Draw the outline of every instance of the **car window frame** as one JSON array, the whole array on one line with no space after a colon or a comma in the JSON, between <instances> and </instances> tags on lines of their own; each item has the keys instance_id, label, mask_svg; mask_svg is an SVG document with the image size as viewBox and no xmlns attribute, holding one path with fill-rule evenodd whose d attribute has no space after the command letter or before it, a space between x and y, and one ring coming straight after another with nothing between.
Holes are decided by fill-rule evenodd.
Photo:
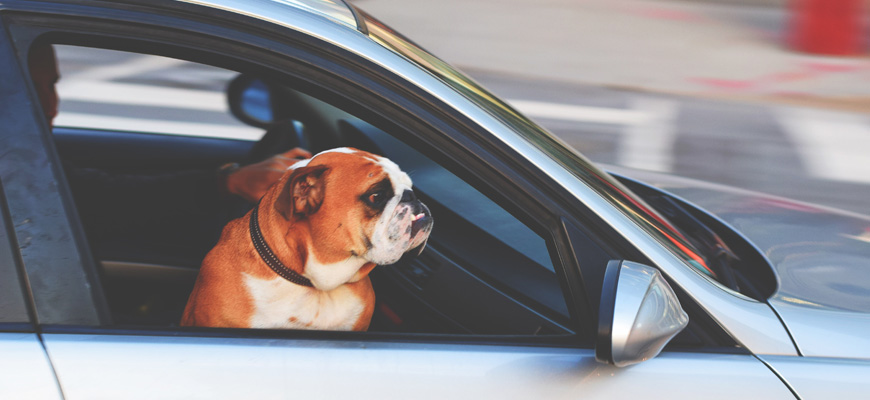
<instances>
[{"instance_id":1,"label":"car window frame","mask_svg":"<svg viewBox=\"0 0 870 400\"><path fill-rule=\"evenodd\" d=\"M568 303L569 310L572 314L572 323L583 325L581 321L591 321L584 296L575 293L580 281L579 271L562 223L562 215L571 215L566 205L552 201L545 191L557 185L545 186L537 186L530 183L541 177L528 173L531 169L524 169L505 161L509 156L503 155L499 158L495 153L482 148L480 143L471 142L471 135L458 137L467 141L461 145L478 150L475 154L485 154L490 156L490 160L478 160L468 156L449 159L442 155L441 159L433 158L436 162L459 165L466 161L476 164L484 164L489 172L488 176L472 176L473 181L487 182L487 178L495 178L500 181L514 181L512 186L519 196L508 196L491 186L487 186L481 191L490 196L507 199L511 207L506 209L528 225L545 239L557 271L557 276ZM77 18L41 15L37 20L46 26L36 28L18 19L13 27L13 31L28 32L32 39L41 35L63 32L66 36L72 30L83 37L102 35L106 42L103 47L112 48L112 44L135 42L144 40L119 33L105 32L105 27L93 29L91 20L85 29ZM588 348L589 342L585 338L594 327L582 326L577 330L579 336L584 337L583 341ZM497 166L503 166L519 173L514 179L508 179ZM467 121L464 125L447 127L450 131L461 132L470 125ZM476 174L481 172L471 169L462 169L468 174ZM422 145L440 148L437 144L422 143ZM120 25L116 22L106 22L107 26ZM462 116L450 115L454 121ZM67 24L58 23L58 19L64 19ZM152 42L168 45L152 38ZM526 220L530 218L536 219L530 224ZM126 26L128 32L134 28ZM440 129L437 127L428 127L428 129ZM453 149L458 145L452 143ZM172 44L177 48L184 47ZM190 60L196 62L203 62L199 60ZM70 42L76 40L67 38ZM187 59L192 57L177 57ZM442 118L441 124L446 124ZM53 21L49 25L46 21Z\"/></svg>"},{"instance_id":2,"label":"car window frame","mask_svg":"<svg viewBox=\"0 0 870 400\"><path fill-rule=\"evenodd\" d=\"M31 301L27 295L26 284L22 270L22 261L17 246L19 242L16 236L4 188L4 173L0 173L0 332L32 332L34 319ZM0 121L21 111L19 106L26 97L23 92L5 91L0 96L0 102L6 105L0 112ZM13 57L4 57L0 62L0 87L12 86L22 79ZM0 56L11 54L12 50L9 45L9 40L0 21ZM5 169L5 161L0 161L0 171ZM0 144L6 135L0 130ZM21 121L22 124L26 126L26 121Z\"/></svg>"},{"instance_id":3,"label":"car window frame","mask_svg":"<svg viewBox=\"0 0 870 400\"><path fill-rule=\"evenodd\" d=\"M0 82L4 88L0 93L0 100L4 105L0 117L4 122L4 130L0 132L0 147L4 148L4 157L0 158L0 179L3 183L4 209L12 228L7 236L13 247L11 255L19 264L24 293L28 296L27 303L32 305L29 312L32 323L37 324L42 320L58 320L70 323L93 324L110 320L108 310L104 307L103 292L98 282L94 283L95 270L87 260L89 254L82 233L76 229L77 214L68 196L57 196L58 193L70 193L63 179L59 167L50 161L56 153L51 142L46 140L44 135L47 125L41 109L33 106L36 95L20 60L20 48L9 33L5 19L0 21L0 69L4 72ZM68 287L68 291L56 292L56 286Z\"/></svg>"},{"instance_id":4,"label":"car window frame","mask_svg":"<svg viewBox=\"0 0 870 400\"><path fill-rule=\"evenodd\" d=\"M3 185L3 173L0 172L0 332L19 331L24 326L30 327L33 321L28 308L28 301L24 294L25 283L20 272L21 266L20 254L17 249L18 245ZM12 57L2 57L0 61L0 86L4 87L10 82L14 83L23 79ZM4 107L0 112L0 121L11 117L12 113L20 110L9 110L26 98L25 93L0 93L0 100L5 104L12 104L12 107ZM0 56L13 53L1 21L0 22ZM6 138L4 132L0 131L0 144ZM6 167L4 161L0 160L0 171Z\"/></svg>"},{"instance_id":5,"label":"car window frame","mask_svg":"<svg viewBox=\"0 0 870 400\"><path fill-rule=\"evenodd\" d=\"M2 180L0 180L0 332L33 331L33 317L30 299L26 294L25 287L27 286L21 272L21 260L13 244L18 242L15 236L10 216L5 200L5 194L3 190Z\"/></svg>"}]
</instances>

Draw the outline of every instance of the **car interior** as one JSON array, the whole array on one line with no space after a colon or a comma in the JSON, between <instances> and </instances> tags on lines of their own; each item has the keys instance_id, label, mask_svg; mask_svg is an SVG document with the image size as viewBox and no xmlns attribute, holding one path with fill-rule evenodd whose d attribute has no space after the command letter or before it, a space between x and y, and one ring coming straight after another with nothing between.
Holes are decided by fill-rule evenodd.
<instances>
[{"instance_id":1,"label":"car interior","mask_svg":"<svg viewBox=\"0 0 870 400\"><path fill-rule=\"evenodd\" d=\"M242 74L228 82L226 91L230 112L242 122L263 129L264 135L256 140L142 132L107 129L96 126L57 126L53 128L56 147L69 177L79 169L97 170L112 177L175 174L190 170L214 171L227 162L251 163L298 146L315 153L334 147L354 147L387 157L411 174L417 194L432 211L436 226L425 251L419 257L400 260L396 265L378 267L371 275L378 300L370 331L517 335L570 334L568 311L545 239L477 189L396 137L334 106L288 87ZM88 215L81 216L99 269L114 323L122 325L176 326L204 255L214 242L222 224L245 213L252 206L240 200L227 201L206 226L196 232L201 238L190 238L192 230L178 226L177 233L150 227L95 234ZM74 179L69 180L74 194L88 189L77 188ZM87 195L75 195L78 203L90 201ZM61 90L61 118L64 114L64 94ZM83 105L72 100L70 108Z\"/></svg>"}]
</instances>

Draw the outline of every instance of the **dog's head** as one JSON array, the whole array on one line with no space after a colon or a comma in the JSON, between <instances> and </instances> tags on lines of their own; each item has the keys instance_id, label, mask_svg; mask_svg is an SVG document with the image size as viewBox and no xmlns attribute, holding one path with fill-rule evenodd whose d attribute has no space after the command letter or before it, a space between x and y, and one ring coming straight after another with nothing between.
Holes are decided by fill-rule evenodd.
<instances>
[{"instance_id":1,"label":"dog's head","mask_svg":"<svg viewBox=\"0 0 870 400\"><path fill-rule=\"evenodd\" d=\"M311 234L310 246L317 264L326 268L354 257L379 265L396 263L407 251L422 251L433 226L433 220L429 210L414 194L410 177L390 160L367 152L349 148L340 148L319 153L311 159L298 162L278 184L279 194L274 206L288 224L305 226ZM307 271L306 275L320 275L323 271Z\"/></svg>"}]
</instances>

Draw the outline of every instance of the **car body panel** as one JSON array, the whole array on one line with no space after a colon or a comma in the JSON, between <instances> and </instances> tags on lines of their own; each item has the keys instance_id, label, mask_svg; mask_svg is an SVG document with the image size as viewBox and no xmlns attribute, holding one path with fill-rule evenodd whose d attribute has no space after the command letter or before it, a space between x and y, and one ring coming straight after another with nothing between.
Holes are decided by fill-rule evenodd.
<instances>
[{"instance_id":1,"label":"car body panel","mask_svg":"<svg viewBox=\"0 0 870 400\"><path fill-rule=\"evenodd\" d=\"M802 399L865 399L870 391L870 361L864 360L816 357L793 357L765 356L761 358L776 371Z\"/></svg>"},{"instance_id":2,"label":"car body panel","mask_svg":"<svg viewBox=\"0 0 870 400\"><path fill-rule=\"evenodd\" d=\"M197 336L195 331L173 331L145 336L135 329L101 332L92 319L68 321L80 333L43 333L41 337L66 398L201 398L232 397L282 398L303 396L326 397L413 397L598 398L679 397L732 398L736 397L795 398L783 381L754 355L723 353L704 348L696 352L667 352L635 366L621 369L596 363L592 349L565 347L542 341L531 346L493 339L489 345L469 343L444 344L411 336L400 336L394 341L372 339L364 334L346 339L310 339ZM798 363L797 351L776 313L767 305L725 289L687 265L686 260L639 215L625 188L553 137L476 86L456 87L445 82L453 72L438 75L432 68L446 67L437 63L424 68L413 58L359 31L357 25L300 7L280 8L276 3L217 0L213 2L188 1L215 10L243 13L234 22L250 18L273 24L287 33L303 33L322 42L326 49L364 59L381 68L389 78L420 89L435 106L459 115L476 125L476 132L495 153L516 157L574 197L579 208L587 209L635 247L750 352L782 356L783 364ZM26 233L25 216L38 214L30 208L22 210L22 184L12 212L19 233ZM27 344L29 357L47 360L35 334L18 340ZM59 165L32 179L47 185L63 181ZM40 171L51 169L51 151L38 147ZM57 224L69 228L76 219L58 211ZM221 18L197 18L191 7L187 17L200 23L218 23ZM64 2L67 17L72 18L75 2ZM175 24L186 15L173 8ZM68 262L68 268L79 268L87 262ZM94 2L88 6L91 13L102 3ZM160 4L143 8L158 13ZM73 252L70 260L86 259ZM44 191L57 201L57 192ZM32 120L27 128L36 131ZM6 158L4 167L14 165ZM492 101L494 107L481 106ZM95 305L94 314L102 313Z\"/></svg>"},{"instance_id":3,"label":"car body panel","mask_svg":"<svg viewBox=\"0 0 870 400\"><path fill-rule=\"evenodd\" d=\"M870 343L868 343L868 332L870 332L870 314L856 312L820 309L793 301L782 301L777 296L768 301L782 317L799 348L802 355L816 357L833 357L870 359Z\"/></svg>"},{"instance_id":4,"label":"car body panel","mask_svg":"<svg viewBox=\"0 0 870 400\"><path fill-rule=\"evenodd\" d=\"M58 386L52 367L38 336L34 333L0 333L0 376L0 398L10 399L54 400L63 398Z\"/></svg>"},{"instance_id":5,"label":"car body panel","mask_svg":"<svg viewBox=\"0 0 870 400\"><path fill-rule=\"evenodd\" d=\"M768 259L777 276L778 288L768 301L782 318L803 355L819 357L870 358L870 345L866 334L870 331L870 241L870 217L709 183L652 173L619 169L618 173L633 177L684 199L721 219L753 243Z\"/></svg>"},{"instance_id":6,"label":"car body panel","mask_svg":"<svg viewBox=\"0 0 870 400\"><path fill-rule=\"evenodd\" d=\"M385 398L563 398L614 399L703 397L710 399L753 397L769 399L793 399L791 392L765 365L751 355L680 353L664 353L650 361L623 369L596 363L593 350L583 349L463 344L393 343L370 341L203 338L47 334L44 339L67 399L238 398Z\"/></svg>"}]
</instances>

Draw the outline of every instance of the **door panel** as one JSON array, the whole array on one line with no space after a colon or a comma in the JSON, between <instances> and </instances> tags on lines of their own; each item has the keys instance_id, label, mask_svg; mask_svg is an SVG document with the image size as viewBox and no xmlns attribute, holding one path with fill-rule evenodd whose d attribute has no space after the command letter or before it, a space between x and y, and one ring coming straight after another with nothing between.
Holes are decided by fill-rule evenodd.
<instances>
[{"instance_id":1,"label":"door panel","mask_svg":"<svg viewBox=\"0 0 870 400\"><path fill-rule=\"evenodd\" d=\"M55 128L53 137L59 153L65 163L70 163L81 168L100 168L106 170L120 169L127 172L144 169L148 171L161 170L169 171L193 168L213 168L225 162L242 160L256 142L251 141L146 133L124 132L67 128Z\"/></svg>"},{"instance_id":2,"label":"door panel","mask_svg":"<svg viewBox=\"0 0 870 400\"><path fill-rule=\"evenodd\" d=\"M0 376L0 399L30 399L34 400L51 399L62 399L55 377L48 359L37 335L33 333L0 333Z\"/></svg>"},{"instance_id":3,"label":"door panel","mask_svg":"<svg viewBox=\"0 0 870 400\"><path fill-rule=\"evenodd\" d=\"M732 399L738 396L771 399L792 399L791 393L773 373L753 356L692 353L666 353L653 360L622 369L596 363L593 350L537 347L310 340L209 338L49 334L44 339L67 399L240 398L276 399L281 398L473 398L589 398L593 399L682 398Z\"/></svg>"},{"instance_id":4,"label":"door panel","mask_svg":"<svg viewBox=\"0 0 870 400\"><path fill-rule=\"evenodd\" d=\"M761 358L769 364L784 378L803 399L837 399L866 398L870 390L870 361L859 359L827 358L819 357L766 356Z\"/></svg>"}]
</instances>

